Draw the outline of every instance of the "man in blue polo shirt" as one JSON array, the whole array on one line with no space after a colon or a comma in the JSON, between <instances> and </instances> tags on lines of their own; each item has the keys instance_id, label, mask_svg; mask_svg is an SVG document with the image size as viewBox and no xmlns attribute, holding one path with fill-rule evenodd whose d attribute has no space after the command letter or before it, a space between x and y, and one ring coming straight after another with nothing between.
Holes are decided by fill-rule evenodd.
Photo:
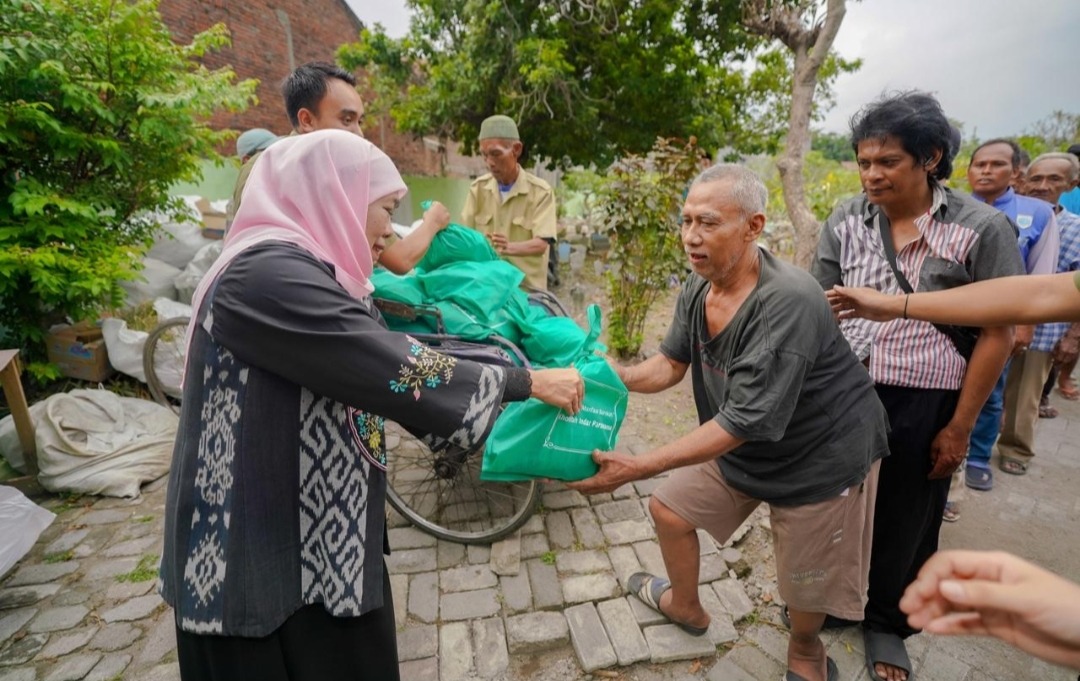
<instances>
[{"instance_id":1,"label":"man in blue polo shirt","mask_svg":"<svg viewBox=\"0 0 1080 681\"><path fill-rule=\"evenodd\" d=\"M973 154L967 175L975 198L1005 213L1019 229L1018 246L1028 274L1053 274L1056 270L1060 244L1060 237L1052 206L1044 201L1016 194L1010 185L1020 171L1021 150L1013 140L994 139L980 145ZM1006 367L980 414L971 435L964 481L969 488L985 491L992 489L993 477L989 462L994 443L1000 431L1007 371ZM1013 356L1025 351L1030 344L1034 333L1034 326L1016 326ZM1023 474L1025 466L1012 459L1004 459L999 463L1003 471L1014 474Z\"/></svg>"}]
</instances>

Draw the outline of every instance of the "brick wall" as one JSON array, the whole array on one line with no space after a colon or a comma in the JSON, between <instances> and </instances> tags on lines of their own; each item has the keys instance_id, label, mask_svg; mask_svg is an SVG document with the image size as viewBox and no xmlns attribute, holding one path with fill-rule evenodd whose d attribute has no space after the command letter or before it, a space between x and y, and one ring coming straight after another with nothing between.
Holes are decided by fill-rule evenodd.
<instances>
[{"instance_id":1,"label":"brick wall","mask_svg":"<svg viewBox=\"0 0 1080 681\"><path fill-rule=\"evenodd\" d=\"M335 51L341 44L355 40L362 25L342 0L193 0L160 0L159 10L165 23L178 41L189 42L193 35L219 22L224 23L232 33L232 46L207 56L204 61L208 69L231 65L239 79L255 78L260 81L257 90L258 104L239 114L219 113L210 122L216 128L229 128L241 132L249 128L262 127L279 134L287 134L291 129L279 89L280 82L297 65L318 60L333 62ZM391 120L369 120L365 126L365 135L382 148L395 162L403 174L438 175L443 173L444 160L438 146L396 131ZM473 168L469 162L452 164L448 171Z\"/></svg>"}]
</instances>

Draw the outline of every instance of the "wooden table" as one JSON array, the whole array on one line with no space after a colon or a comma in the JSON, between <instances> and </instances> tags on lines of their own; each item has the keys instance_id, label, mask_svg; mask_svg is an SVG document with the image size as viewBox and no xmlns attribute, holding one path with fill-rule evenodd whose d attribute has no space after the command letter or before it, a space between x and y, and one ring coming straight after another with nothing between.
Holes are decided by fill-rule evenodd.
<instances>
[{"instance_id":1,"label":"wooden table","mask_svg":"<svg viewBox=\"0 0 1080 681\"><path fill-rule=\"evenodd\" d=\"M13 417L16 429L25 457L25 465L28 476L34 477L38 472L34 429L20 378L21 369L18 357L19 350L0 350L0 381L6 401Z\"/></svg>"}]
</instances>

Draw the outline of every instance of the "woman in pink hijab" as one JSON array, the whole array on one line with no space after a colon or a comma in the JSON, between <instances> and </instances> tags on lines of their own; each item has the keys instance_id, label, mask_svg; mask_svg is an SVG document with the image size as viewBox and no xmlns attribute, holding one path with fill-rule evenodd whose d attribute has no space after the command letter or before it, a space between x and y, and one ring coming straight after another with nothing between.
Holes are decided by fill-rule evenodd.
<instances>
[{"instance_id":1,"label":"woman in pink hijab","mask_svg":"<svg viewBox=\"0 0 1080 681\"><path fill-rule=\"evenodd\" d=\"M573 369L538 371L484 365L441 355L405 335L389 331L371 302L369 277L390 233L390 216L407 189L389 158L366 140L342 131L321 131L282 140L265 151L253 169L222 255L196 291L179 429L168 488L164 552L161 566L162 596L175 610L180 668L182 679L343 680L399 678L390 584L383 560L385 541L385 475L384 418L472 449L485 439L503 402L535 397L573 413L580 409L584 387Z\"/></svg>"}]
</instances>

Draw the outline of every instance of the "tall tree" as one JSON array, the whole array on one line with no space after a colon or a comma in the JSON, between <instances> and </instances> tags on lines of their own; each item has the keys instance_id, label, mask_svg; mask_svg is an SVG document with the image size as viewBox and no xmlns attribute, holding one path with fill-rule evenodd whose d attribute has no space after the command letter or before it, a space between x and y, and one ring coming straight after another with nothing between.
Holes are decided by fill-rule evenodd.
<instances>
[{"instance_id":1,"label":"tall tree","mask_svg":"<svg viewBox=\"0 0 1080 681\"><path fill-rule=\"evenodd\" d=\"M795 231L795 264L808 268L815 251L820 225L807 201L803 171L806 153L810 146L810 125L820 73L827 60L846 11L846 0L792 0L785 2L778 0L743 0L743 21L748 30L765 38L778 40L790 50L793 56L790 107L784 149L777 162L783 188L784 202Z\"/></svg>"}]
</instances>

